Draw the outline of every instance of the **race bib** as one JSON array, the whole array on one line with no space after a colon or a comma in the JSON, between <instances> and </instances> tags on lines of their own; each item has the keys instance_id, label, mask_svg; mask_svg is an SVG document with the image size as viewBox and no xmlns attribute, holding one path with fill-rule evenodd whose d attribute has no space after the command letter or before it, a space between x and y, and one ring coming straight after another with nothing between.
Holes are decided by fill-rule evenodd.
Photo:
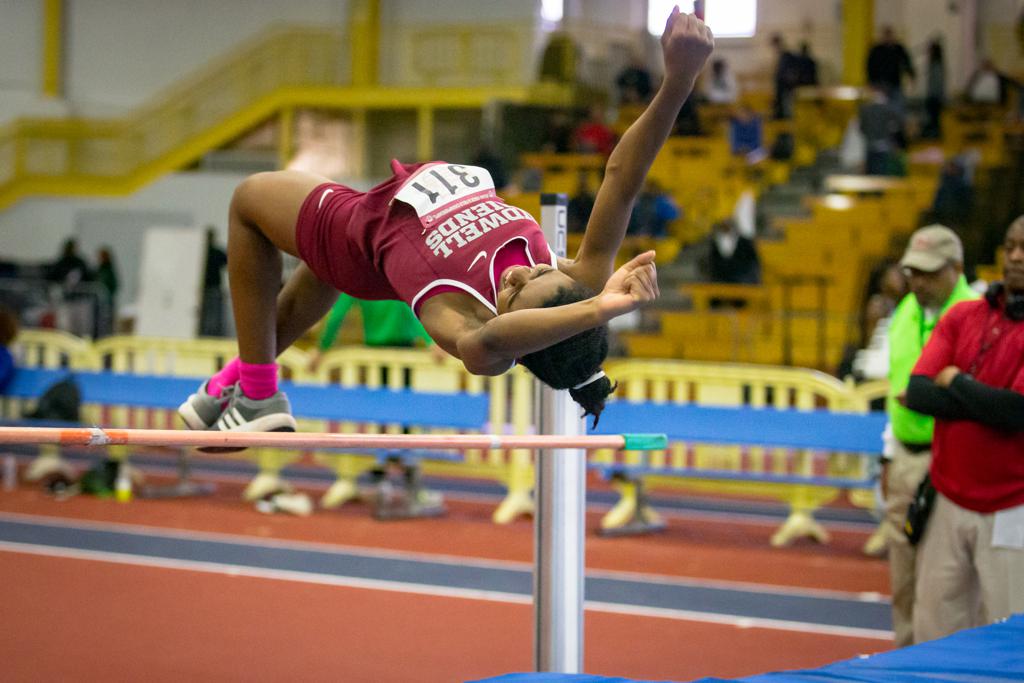
<instances>
[{"instance_id":1,"label":"race bib","mask_svg":"<svg viewBox=\"0 0 1024 683\"><path fill-rule=\"evenodd\" d=\"M1024 504L1013 508L1001 510L994 513L993 534L991 545L995 547L1017 549L1024 549Z\"/></svg>"},{"instance_id":2,"label":"race bib","mask_svg":"<svg viewBox=\"0 0 1024 683\"><path fill-rule=\"evenodd\" d=\"M423 167L410 177L393 198L412 206L425 228L433 226L438 220L450 213L496 196L493 181L488 171L479 167L456 164L437 163Z\"/></svg>"}]
</instances>

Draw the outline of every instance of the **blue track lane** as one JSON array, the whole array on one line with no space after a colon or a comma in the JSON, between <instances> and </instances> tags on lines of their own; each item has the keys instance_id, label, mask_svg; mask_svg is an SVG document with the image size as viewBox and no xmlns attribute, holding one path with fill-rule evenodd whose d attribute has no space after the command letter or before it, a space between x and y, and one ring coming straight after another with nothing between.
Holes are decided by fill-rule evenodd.
<instances>
[{"instance_id":1,"label":"blue track lane","mask_svg":"<svg viewBox=\"0 0 1024 683\"><path fill-rule=\"evenodd\" d=\"M145 530L92 523L82 526L71 520L36 522L26 519L0 518L0 541L62 549L124 554L135 557L210 563L253 569L298 572L321 577L340 577L392 582L409 585L477 590L524 596L532 595L532 572L514 567L505 568L482 563L388 557L369 551L365 554L349 550L320 549L236 540L216 540L190 537L188 533L160 530L148 535ZM760 590L686 585L682 582L589 576L586 581L586 601L626 607L684 611L736 617L779 620L826 627L841 627L885 631L891 628L889 603L804 594L792 589L773 591L770 586Z\"/></svg>"}]
</instances>

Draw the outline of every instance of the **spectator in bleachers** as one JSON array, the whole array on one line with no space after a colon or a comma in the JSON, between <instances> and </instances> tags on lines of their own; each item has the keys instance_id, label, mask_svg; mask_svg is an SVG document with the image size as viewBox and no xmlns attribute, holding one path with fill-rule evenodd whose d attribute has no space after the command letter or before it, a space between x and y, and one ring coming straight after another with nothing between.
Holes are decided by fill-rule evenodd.
<instances>
[{"instance_id":1,"label":"spectator in bleachers","mask_svg":"<svg viewBox=\"0 0 1024 683\"><path fill-rule=\"evenodd\" d=\"M963 247L957 234L945 226L933 225L915 231L900 263L905 272L911 291L899 304L892 316L888 329L889 362L888 367L889 386L886 407L889 419L883 454L880 479L885 508L884 528L889 557L892 598L893 629L897 648L913 644L914 583L915 579L915 546L910 544L903 529L909 506L930 465L934 418L911 410L900 404L898 398L906 389L913 368L940 318L954 305L961 301L979 298L963 276Z\"/></svg>"},{"instance_id":2,"label":"spectator in bleachers","mask_svg":"<svg viewBox=\"0 0 1024 683\"><path fill-rule=\"evenodd\" d=\"M900 301L909 293L909 285L902 267L898 263L886 262L877 273L873 275L876 281L873 286L869 287L869 293L865 306L862 339L864 343L869 343L882 321L891 317Z\"/></svg>"},{"instance_id":3,"label":"spectator in bleachers","mask_svg":"<svg viewBox=\"0 0 1024 683\"><path fill-rule=\"evenodd\" d=\"M715 104L735 104L739 97L739 92L737 82L728 65L724 59L716 59L712 64L711 74L707 81L706 97L709 102Z\"/></svg>"},{"instance_id":4,"label":"spectator in bleachers","mask_svg":"<svg viewBox=\"0 0 1024 683\"><path fill-rule=\"evenodd\" d=\"M560 31L551 33L547 44L542 53L539 76L541 81L571 84L576 81L581 52L580 47L569 34Z\"/></svg>"},{"instance_id":5,"label":"spectator in bleachers","mask_svg":"<svg viewBox=\"0 0 1024 683\"><path fill-rule=\"evenodd\" d=\"M116 295L119 288L119 279L110 246L103 246L97 252L97 267L95 271L94 278L101 287L104 298L102 305L98 307L94 333L97 338L112 334L114 330L114 323L116 319Z\"/></svg>"},{"instance_id":6,"label":"spectator in bleachers","mask_svg":"<svg viewBox=\"0 0 1024 683\"><path fill-rule=\"evenodd\" d=\"M957 156L944 162L932 207L931 217L933 221L945 224L961 230L966 228L973 211L974 201L974 191L968 179L968 174L964 160Z\"/></svg>"},{"instance_id":7,"label":"spectator in bleachers","mask_svg":"<svg viewBox=\"0 0 1024 683\"><path fill-rule=\"evenodd\" d=\"M119 280L111 249L109 246L101 246L97 252L97 267L95 271L94 279L103 287L107 299L107 303L112 307L117 292L119 288Z\"/></svg>"},{"instance_id":8,"label":"spectator in bleachers","mask_svg":"<svg viewBox=\"0 0 1024 683\"><path fill-rule=\"evenodd\" d=\"M221 285L222 272L227 267L227 254L217 243L216 232L212 225L206 228L206 250L200 320L200 336L224 336L224 308L223 291Z\"/></svg>"},{"instance_id":9,"label":"spectator in bleachers","mask_svg":"<svg viewBox=\"0 0 1024 683\"><path fill-rule=\"evenodd\" d=\"M859 112L859 125L865 140L866 152L865 172L869 175L898 175L899 151L904 138L903 131L904 122L902 111L891 103L885 89L876 85L869 86L866 100L861 106Z\"/></svg>"},{"instance_id":10,"label":"spectator in bleachers","mask_svg":"<svg viewBox=\"0 0 1024 683\"><path fill-rule=\"evenodd\" d=\"M590 186L588 170L582 169L578 172L576 189L568 203L567 210L567 229L569 233L583 233L589 220L594 207L596 196Z\"/></svg>"},{"instance_id":11,"label":"spectator in bleachers","mask_svg":"<svg viewBox=\"0 0 1024 683\"><path fill-rule=\"evenodd\" d=\"M617 75L616 82L620 104L647 104L653 92L653 86L650 72L638 52L634 51L631 55L631 62Z\"/></svg>"},{"instance_id":12,"label":"spectator in bleachers","mask_svg":"<svg viewBox=\"0 0 1024 683\"><path fill-rule=\"evenodd\" d=\"M991 284L983 300L961 302L940 319L911 375L905 398L907 408L935 417L930 483L936 494L918 551L914 614L914 640L920 642L946 636L962 629L985 625L1024 610L1024 394L1024 216L1019 216L1007 229L1004 239L1003 282Z\"/></svg>"},{"instance_id":13,"label":"spectator in bleachers","mask_svg":"<svg viewBox=\"0 0 1024 683\"><path fill-rule=\"evenodd\" d=\"M765 153L763 149L763 123L761 118L755 111L741 104L730 118L729 125L729 136L731 152L735 155L746 156L753 161L757 158L763 157Z\"/></svg>"},{"instance_id":14,"label":"spectator in bleachers","mask_svg":"<svg viewBox=\"0 0 1024 683\"><path fill-rule=\"evenodd\" d=\"M6 307L0 306L0 392L1 394L12 378L15 370L14 360L9 348L17 336L18 330L18 320L14 312Z\"/></svg>"},{"instance_id":15,"label":"spectator in bleachers","mask_svg":"<svg viewBox=\"0 0 1024 683\"><path fill-rule=\"evenodd\" d=\"M771 44L776 53L776 59L774 75L775 96L774 103L774 118L779 119L787 119L792 117L792 105L793 91L797 84L799 76L799 61L797 55L788 50L783 37L779 34L774 34L771 39Z\"/></svg>"},{"instance_id":16,"label":"spectator in bleachers","mask_svg":"<svg viewBox=\"0 0 1024 683\"><path fill-rule=\"evenodd\" d=\"M967 101L973 104L994 105L1005 103L1006 97L1005 77L997 70L994 63L990 58L985 58L972 75L964 91Z\"/></svg>"},{"instance_id":17,"label":"spectator in bleachers","mask_svg":"<svg viewBox=\"0 0 1024 683\"><path fill-rule=\"evenodd\" d=\"M607 122L606 111L602 105L595 104L589 108L587 118L578 124L573 133L573 150L579 153L598 153L604 155L610 154L616 143L616 135Z\"/></svg>"},{"instance_id":18,"label":"spectator in bleachers","mask_svg":"<svg viewBox=\"0 0 1024 683\"><path fill-rule=\"evenodd\" d=\"M925 119L922 129L922 137L928 139L941 139L941 116L946 98L946 74L943 48L941 42L936 39L929 44L925 78Z\"/></svg>"},{"instance_id":19,"label":"spectator in bleachers","mask_svg":"<svg viewBox=\"0 0 1024 683\"><path fill-rule=\"evenodd\" d=\"M737 221L732 217L716 223L710 240L709 277L712 282L746 284L758 284L761 280L761 267L753 233L747 230L741 230Z\"/></svg>"},{"instance_id":20,"label":"spectator in bleachers","mask_svg":"<svg viewBox=\"0 0 1024 683\"><path fill-rule=\"evenodd\" d=\"M681 136L699 136L703 135L703 129L701 124L698 97L692 95L686 101L681 108L677 116L674 127L673 134Z\"/></svg>"},{"instance_id":21,"label":"spectator in bleachers","mask_svg":"<svg viewBox=\"0 0 1024 683\"><path fill-rule=\"evenodd\" d=\"M509 185L509 176L502 158L491 149L490 145L484 143L479 148L470 164L484 168L490 173L496 190L500 192Z\"/></svg>"},{"instance_id":22,"label":"spectator in bleachers","mask_svg":"<svg viewBox=\"0 0 1024 683\"><path fill-rule=\"evenodd\" d=\"M858 381L883 379L887 377L889 365L889 352L888 331L892 316L898 304L908 294L908 284L901 266L897 263L887 261L874 268L870 274L861 319L861 340L859 349L846 348L836 376L843 377L853 375ZM868 555L879 555L885 552L884 536L875 533L864 548ZM883 409L883 404L880 400L877 406L873 404L871 409Z\"/></svg>"},{"instance_id":23,"label":"spectator in bleachers","mask_svg":"<svg viewBox=\"0 0 1024 683\"><path fill-rule=\"evenodd\" d=\"M908 52L902 43L898 42L891 26L887 26L882 29L881 41L873 46L869 52L867 63L867 79L869 85L882 88L893 105L898 108L903 109L903 80L905 75L913 81L916 75Z\"/></svg>"},{"instance_id":24,"label":"spectator in bleachers","mask_svg":"<svg viewBox=\"0 0 1024 683\"><path fill-rule=\"evenodd\" d=\"M796 83L797 87L810 86L816 86L819 84L818 67L817 62L812 55L810 49L810 45L806 41L801 43L800 50L797 56L796 72L797 70Z\"/></svg>"},{"instance_id":25,"label":"spectator in bleachers","mask_svg":"<svg viewBox=\"0 0 1024 683\"><path fill-rule=\"evenodd\" d=\"M668 225L680 216L680 210L670 195L653 178L648 178L635 202L631 214L627 234L635 236L646 236L658 239L668 236Z\"/></svg>"},{"instance_id":26,"label":"spectator in bleachers","mask_svg":"<svg viewBox=\"0 0 1024 683\"><path fill-rule=\"evenodd\" d=\"M52 282L60 284L67 289L72 288L79 283L91 279L91 272L86 262L78 252L77 239L70 238L65 241L59 258L45 268L46 279Z\"/></svg>"},{"instance_id":27,"label":"spectator in bleachers","mask_svg":"<svg viewBox=\"0 0 1024 683\"><path fill-rule=\"evenodd\" d=\"M563 110L557 110L550 115L548 124L544 131L540 147L541 151L549 153L567 153L571 151L572 147L573 126L569 114Z\"/></svg>"}]
</instances>

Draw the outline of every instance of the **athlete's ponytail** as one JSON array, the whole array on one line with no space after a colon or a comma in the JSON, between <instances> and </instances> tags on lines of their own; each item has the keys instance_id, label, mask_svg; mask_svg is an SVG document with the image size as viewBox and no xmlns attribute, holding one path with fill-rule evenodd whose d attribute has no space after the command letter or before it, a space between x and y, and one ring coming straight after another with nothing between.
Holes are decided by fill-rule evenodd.
<instances>
[{"instance_id":1,"label":"athlete's ponytail","mask_svg":"<svg viewBox=\"0 0 1024 683\"><path fill-rule=\"evenodd\" d=\"M519 361L543 382L556 389L568 389L572 398L583 408L585 416L591 414L594 418L592 427L596 427L607 398L616 387L604 374L600 367L608 353L608 326L601 326L587 330L539 351L523 356ZM578 283L573 286L560 288L556 294L544 303L542 307L553 307L572 303L590 298L593 293Z\"/></svg>"}]
</instances>

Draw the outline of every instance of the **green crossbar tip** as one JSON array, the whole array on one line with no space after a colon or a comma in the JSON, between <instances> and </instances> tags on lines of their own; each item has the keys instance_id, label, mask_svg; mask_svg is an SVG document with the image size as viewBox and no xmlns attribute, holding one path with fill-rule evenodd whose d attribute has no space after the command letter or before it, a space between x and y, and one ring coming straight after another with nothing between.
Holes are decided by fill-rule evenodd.
<instances>
[{"instance_id":1,"label":"green crossbar tip","mask_svg":"<svg viewBox=\"0 0 1024 683\"><path fill-rule=\"evenodd\" d=\"M662 450L667 448L668 440L666 434L623 434L624 442L623 450Z\"/></svg>"}]
</instances>

